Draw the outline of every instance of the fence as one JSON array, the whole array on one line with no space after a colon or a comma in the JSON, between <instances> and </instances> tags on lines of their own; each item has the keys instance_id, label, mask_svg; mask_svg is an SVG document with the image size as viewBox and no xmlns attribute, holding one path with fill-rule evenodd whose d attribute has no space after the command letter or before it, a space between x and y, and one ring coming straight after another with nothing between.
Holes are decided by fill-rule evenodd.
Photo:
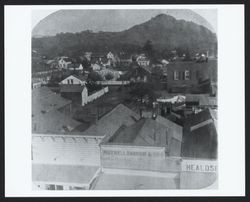
<instances>
[{"instance_id":1,"label":"fence","mask_svg":"<svg viewBox=\"0 0 250 202\"><path fill-rule=\"evenodd\" d=\"M108 85L106 86L111 85L129 85L130 83L130 81L96 81L96 84L103 85Z\"/></svg>"},{"instance_id":2,"label":"fence","mask_svg":"<svg viewBox=\"0 0 250 202\"><path fill-rule=\"evenodd\" d=\"M82 106L83 106L88 103L93 101L100 97L106 93L109 92L109 88L107 87L105 87L98 91L93 93L93 94L86 96L86 98L82 98Z\"/></svg>"}]
</instances>

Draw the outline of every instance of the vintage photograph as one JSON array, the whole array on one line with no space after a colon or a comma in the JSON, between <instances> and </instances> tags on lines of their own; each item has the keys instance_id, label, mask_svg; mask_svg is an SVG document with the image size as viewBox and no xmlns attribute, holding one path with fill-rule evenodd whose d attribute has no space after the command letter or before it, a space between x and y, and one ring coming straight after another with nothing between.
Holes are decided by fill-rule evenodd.
<instances>
[{"instance_id":1,"label":"vintage photograph","mask_svg":"<svg viewBox=\"0 0 250 202\"><path fill-rule=\"evenodd\" d=\"M217 71L217 9L137 9L84 9L32 10L31 68L32 74L31 84L32 122L31 152L32 164L32 190L153 190L218 189L218 140L217 127Z\"/></svg>"}]
</instances>

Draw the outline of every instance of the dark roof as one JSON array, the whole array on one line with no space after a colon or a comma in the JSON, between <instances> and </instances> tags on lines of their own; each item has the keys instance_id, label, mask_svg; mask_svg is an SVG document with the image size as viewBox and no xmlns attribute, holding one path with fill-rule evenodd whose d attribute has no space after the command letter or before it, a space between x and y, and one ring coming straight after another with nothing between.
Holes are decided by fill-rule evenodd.
<instances>
[{"instance_id":1,"label":"dark roof","mask_svg":"<svg viewBox=\"0 0 250 202\"><path fill-rule=\"evenodd\" d=\"M204 126L186 134L186 136L184 132L184 142L182 145L182 156L184 157L197 158L216 159L217 157L217 131L215 125L212 123L209 124Z\"/></svg>"},{"instance_id":2,"label":"dark roof","mask_svg":"<svg viewBox=\"0 0 250 202\"><path fill-rule=\"evenodd\" d=\"M32 90L32 113L34 116L39 114L43 112L47 112L61 108L71 103L71 101L63 98L60 95L53 92L47 87L41 87Z\"/></svg>"},{"instance_id":3,"label":"dark roof","mask_svg":"<svg viewBox=\"0 0 250 202\"><path fill-rule=\"evenodd\" d=\"M217 106L217 97L208 96L210 95L208 94L187 94L185 95L186 97L186 102L199 102L199 105L213 105Z\"/></svg>"},{"instance_id":4,"label":"dark roof","mask_svg":"<svg viewBox=\"0 0 250 202\"><path fill-rule=\"evenodd\" d=\"M78 68L80 64L81 63L72 63L67 66L69 68Z\"/></svg>"},{"instance_id":5,"label":"dark roof","mask_svg":"<svg viewBox=\"0 0 250 202\"><path fill-rule=\"evenodd\" d=\"M192 115L191 115L185 120L184 127L182 150L182 156L184 157L197 158L204 158L213 159L217 158L217 130L215 121L212 115L210 110L206 109L199 113Z\"/></svg>"},{"instance_id":6,"label":"dark roof","mask_svg":"<svg viewBox=\"0 0 250 202\"><path fill-rule=\"evenodd\" d=\"M72 62L72 59L67 57L63 57L60 59L62 59L66 62Z\"/></svg>"},{"instance_id":7,"label":"dark roof","mask_svg":"<svg viewBox=\"0 0 250 202\"><path fill-rule=\"evenodd\" d=\"M196 114L193 114L186 118L185 121L184 125L187 129L187 127L191 127L207 120L211 119L212 117L211 113L209 109L206 109Z\"/></svg>"},{"instance_id":8,"label":"dark roof","mask_svg":"<svg viewBox=\"0 0 250 202\"><path fill-rule=\"evenodd\" d=\"M151 74L152 72L152 68L149 66L142 66L140 67L148 73Z\"/></svg>"},{"instance_id":9,"label":"dark roof","mask_svg":"<svg viewBox=\"0 0 250 202\"><path fill-rule=\"evenodd\" d=\"M67 92L74 93L81 93L85 87L86 86L77 85L65 84L61 84L60 87L60 92L63 93L69 93Z\"/></svg>"},{"instance_id":10,"label":"dark roof","mask_svg":"<svg viewBox=\"0 0 250 202\"><path fill-rule=\"evenodd\" d=\"M39 114L32 117L32 133L38 134L41 133L48 134L48 133L52 134L56 134L67 133L73 130L78 126L82 124L81 123L60 112L56 110L53 110L53 111L42 113Z\"/></svg>"},{"instance_id":11,"label":"dark roof","mask_svg":"<svg viewBox=\"0 0 250 202\"><path fill-rule=\"evenodd\" d=\"M119 104L108 113L101 118L101 119L97 121L97 123L90 126L87 130L83 132L85 136L110 136L114 134L122 125L126 125L127 126L132 124L136 122L135 121L139 119L139 115L122 104Z\"/></svg>"},{"instance_id":12,"label":"dark roof","mask_svg":"<svg viewBox=\"0 0 250 202\"><path fill-rule=\"evenodd\" d=\"M158 146L162 147L166 146L167 142L175 140L175 141L180 142L181 142L182 139L182 127L177 125L166 119L160 116L158 116L155 120L151 118L143 118L138 121L132 125L128 126L124 126L123 124L109 140L109 143L128 144L142 146ZM179 144L179 147L172 147L172 149L179 149L179 153L180 153L180 149L181 143ZM176 134L174 133L179 133L181 134Z\"/></svg>"},{"instance_id":13,"label":"dark roof","mask_svg":"<svg viewBox=\"0 0 250 202\"><path fill-rule=\"evenodd\" d=\"M77 78L82 81L86 81L88 77L87 75L71 75Z\"/></svg>"}]
</instances>

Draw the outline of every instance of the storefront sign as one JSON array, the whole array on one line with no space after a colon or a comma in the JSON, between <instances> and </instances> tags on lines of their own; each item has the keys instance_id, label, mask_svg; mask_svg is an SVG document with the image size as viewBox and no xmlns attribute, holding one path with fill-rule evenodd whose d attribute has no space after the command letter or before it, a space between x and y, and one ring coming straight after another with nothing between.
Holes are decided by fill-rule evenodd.
<instances>
[{"instance_id":1,"label":"storefront sign","mask_svg":"<svg viewBox=\"0 0 250 202\"><path fill-rule=\"evenodd\" d=\"M185 172L217 172L217 161L201 160L182 160L182 171Z\"/></svg>"}]
</instances>

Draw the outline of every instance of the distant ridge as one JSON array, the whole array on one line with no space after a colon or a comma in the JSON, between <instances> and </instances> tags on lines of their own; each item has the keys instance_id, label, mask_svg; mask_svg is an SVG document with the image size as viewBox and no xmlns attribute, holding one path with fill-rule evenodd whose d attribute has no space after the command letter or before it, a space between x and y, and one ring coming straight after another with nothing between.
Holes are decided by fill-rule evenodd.
<instances>
[{"instance_id":1,"label":"distant ridge","mask_svg":"<svg viewBox=\"0 0 250 202\"><path fill-rule=\"evenodd\" d=\"M210 24L201 16L191 10L185 9L175 9L155 10L148 9L146 10L60 10L53 13L48 16L39 22L34 28L32 32L33 37L53 36L58 33L65 32L74 33L83 31L87 30L91 30L94 32L104 31L107 32L116 32L123 31L130 28L135 25L143 23L158 15L162 13L167 14L176 18L177 19L182 19L193 22L197 24L202 25L214 33L214 30Z\"/></svg>"},{"instance_id":2,"label":"distant ridge","mask_svg":"<svg viewBox=\"0 0 250 202\"><path fill-rule=\"evenodd\" d=\"M170 50L178 48L185 50L189 49L190 52L203 51L216 52L217 48L217 35L205 27L192 22L188 22L184 20L177 20L173 17L165 14L159 14L148 21L138 25L136 25L126 30L119 32L100 32L96 33L88 31L85 31L73 34L74 33L57 34L56 36L40 38L33 38L32 43L32 48L39 50L42 54L55 55L59 54L70 55L76 55L85 51L90 51L99 52L111 50L117 52L126 51L130 52L134 50L140 50L147 40L151 40L157 50L162 50L166 49Z\"/></svg>"}]
</instances>

